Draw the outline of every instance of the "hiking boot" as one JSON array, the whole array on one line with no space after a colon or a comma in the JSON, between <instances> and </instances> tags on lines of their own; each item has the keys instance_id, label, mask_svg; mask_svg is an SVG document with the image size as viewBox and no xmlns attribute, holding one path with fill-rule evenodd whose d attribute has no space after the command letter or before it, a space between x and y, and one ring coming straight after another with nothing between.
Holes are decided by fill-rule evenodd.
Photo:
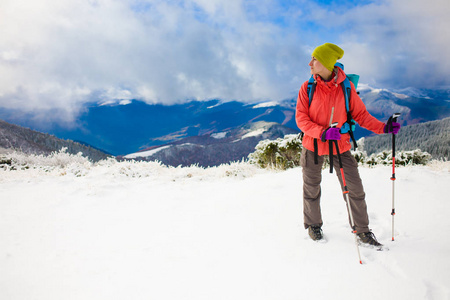
<instances>
[{"instance_id":1,"label":"hiking boot","mask_svg":"<svg viewBox=\"0 0 450 300\"><path fill-rule=\"evenodd\" d=\"M357 235L361 243L362 243L378 247L384 246L382 244L378 242L375 236L372 232L366 232L362 233L358 233Z\"/></svg>"},{"instance_id":2,"label":"hiking boot","mask_svg":"<svg viewBox=\"0 0 450 300\"><path fill-rule=\"evenodd\" d=\"M322 239L323 237L323 233L320 226L317 226L313 225L308 227L308 233L312 240L317 241Z\"/></svg>"}]
</instances>

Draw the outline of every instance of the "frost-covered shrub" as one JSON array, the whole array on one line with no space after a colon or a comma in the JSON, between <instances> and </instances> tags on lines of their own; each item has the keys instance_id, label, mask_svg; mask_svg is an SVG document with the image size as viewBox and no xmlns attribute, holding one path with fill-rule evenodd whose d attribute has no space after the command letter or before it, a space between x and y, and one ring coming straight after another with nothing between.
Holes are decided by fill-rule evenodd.
<instances>
[{"instance_id":1,"label":"frost-covered shrub","mask_svg":"<svg viewBox=\"0 0 450 300\"><path fill-rule=\"evenodd\" d=\"M413 165L427 165L431 161L432 157L429 153L423 152L419 149L411 151L396 151L396 165L400 166ZM383 151L378 153L367 156L364 151L362 154L354 152L353 154L356 154L358 163L362 165L372 166L377 165L392 165L392 151Z\"/></svg>"},{"instance_id":2,"label":"frost-covered shrub","mask_svg":"<svg viewBox=\"0 0 450 300\"><path fill-rule=\"evenodd\" d=\"M401 151L397 154L396 152L396 164L399 165L426 165L431 161L432 157L432 155L427 152L423 152L419 149L415 149L417 150L409 151Z\"/></svg>"},{"instance_id":3,"label":"frost-covered shrub","mask_svg":"<svg viewBox=\"0 0 450 300\"><path fill-rule=\"evenodd\" d=\"M27 154L16 152L0 155L0 171L5 171L1 174L13 177L19 175L18 173L27 172L36 176L62 176L73 175L77 177L92 176L98 176L104 178L119 178L129 180L151 179L149 182L155 183L159 181L206 181L221 178L240 179L250 177L262 170L256 166L243 161L225 164L215 167L209 167L205 168L194 165L187 167L177 167L167 166L157 161L143 161L127 160L119 161L112 157L92 163L82 156L69 154L63 149L48 156Z\"/></svg>"},{"instance_id":4,"label":"frost-covered shrub","mask_svg":"<svg viewBox=\"0 0 450 300\"><path fill-rule=\"evenodd\" d=\"M352 154L358 163L359 164L363 164L367 158L367 153L365 151L355 150L356 151L352 151Z\"/></svg>"},{"instance_id":5,"label":"frost-covered shrub","mask_svg":"<svg viewBox=\"0 0 450 300\"><path fill-rule=\"evenodd\" d=\"M259 142L256 146L255 151L248 156L250 163L255 164L263 168L271 168L284 170L286 169L295 167L300 165L300 159L302 147L301 141L296 134L291 135L287 135L283 138L279 138L275 140L264 140Z\"/></svg>"},{"instance_id":6,"label":"frost-covered shrub","mask_svg":"<svg viewBox=\"0 0 450 300\"><path fill-rule=\"evenodd\" d=\"M302 146L300 139L295 135L287 135L283 138L275 140L264 140L259 142L255 148L255 152L251 153L248 157L250 163L255 164L262 168L271 168L284 170L295 167L300 165L300 161ZM358 148L352 153L359 165L369 166L382 165L392 165L392 151L384 151L368 156L364 148L364 140L363 138L358 141ZM432 157L429 153L417 149L412 151L396 151L396 165L400 166L413 165L426 165L431 161ZM329 168L329 160L327 155L324 159L323 169Z\"/></svg>"},{"instance_id":7,"label":"frost-covered shrub","mask_svg":"<svg viewBox=\"0 0 450 300\"><path fill-rule=\"evenodd\" d=\"M60 151L51 153L50 155L42 155L26 154L19 152L13 152L3 156L0 160L0 166L7 170L12 170L41 169L45 171L51 171L57 169L65 169L65 172L69 172L79 176L85 175L86 169L90 168L92 164L87 158L82 156L82 153L74 154L67 153L67 148L62 148Z\"/></svg>"}]
</instances>

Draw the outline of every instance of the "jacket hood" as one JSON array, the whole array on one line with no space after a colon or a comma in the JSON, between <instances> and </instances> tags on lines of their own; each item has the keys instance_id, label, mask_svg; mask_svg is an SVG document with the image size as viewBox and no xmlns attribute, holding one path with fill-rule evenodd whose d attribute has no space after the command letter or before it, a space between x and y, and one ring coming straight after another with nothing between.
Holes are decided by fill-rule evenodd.
<instances>
[{"instance_id":1,"label":"jacket hood","mask_svg":"<svg viewBox=\"0 0 450 300\"><path fill-rule=\"evenodd\" d=\"M332 85L338 85L344 81L346 77L346 75L343 70L339 67L336 66L334 69L333 74L334 72L334 76L330 81L326 82L318 75L315 75L315 80L319 83L323 84L327 86Z\"/></svg>"}]
</instances>

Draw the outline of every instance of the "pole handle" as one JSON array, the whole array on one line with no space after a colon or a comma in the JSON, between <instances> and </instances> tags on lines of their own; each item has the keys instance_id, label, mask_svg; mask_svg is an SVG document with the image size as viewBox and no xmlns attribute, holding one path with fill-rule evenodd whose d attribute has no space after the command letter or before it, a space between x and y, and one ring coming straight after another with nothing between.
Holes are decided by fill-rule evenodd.
<instances>
[{"instance_id":1,"label":"pole handle","mask_svg":"<svg viewBox=\"0 0 450 300\"><path fill-rule=\"evenodd\" d=\"M388 120L387 125L389 129L393 129L391 127L393 122L397 122L397 120L400 115L400 113L394 113ZM395 136L396 135L392 134L392 153L394 159L395 157Z\"/></svg>"},{"instance_id":2,"label":"pole handle","mask_svg":"<svg viewBox=\"0 0 450 300\"><path fill-rule=\"evenodd\" d=\"M397 121L397 120L400 115L400 113L394 113L388 120L387 124L388 126L392 126L392 123Z\"/></svg>"},{"instance_id":3,"label":"pole handle","mask_svg":"<svg viewBox=\"0 0 450 300\"><path fill-rule=\"evenodd\" d=\"M400 116L400 113L394 113L392 116L393 123L394 122L396 122L398 117Z\"/></svg>"}]
</instances>

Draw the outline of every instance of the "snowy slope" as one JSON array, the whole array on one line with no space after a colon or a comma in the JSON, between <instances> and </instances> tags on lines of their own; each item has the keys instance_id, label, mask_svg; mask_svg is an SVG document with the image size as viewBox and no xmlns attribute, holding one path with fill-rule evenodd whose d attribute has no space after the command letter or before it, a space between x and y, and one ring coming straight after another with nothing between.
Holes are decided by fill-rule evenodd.
<instances>
[{"instance_id":1,"label":"snowy slope","mask_svg":"<svg viewBox=\"0 0 450 300\"><path fill-rule=\"evenodd\" d=\"M386 244L391 250L382 252L361 248L363 265L359 265L353 237L348 226L345 205L335 176L324 171L322 185L324 228L328 243L317 243L309 240L302 224L301 169L293 169L283 172L261 170L245 164L236 164L205 169L197 168L166 168L155 163L109 162L94 166L86 163L68 164L61 168L45 168L16 171L0 171L0 300L42 299L165 299L256 299L450 299L450 242L448 234L450 228L448 186L449 178L449 164L430 167L406 167L397 169L396 194L396 242L391 242L391 194L390 167L360 168L366 188L371 227L381 242Z\"/></svg>"},{"instance_id":2,"label":"snowy slope","mask_svg":"<svg viewBox=\"0 0 450 300\"><path fill-rule=\"evenodd\" d=\"M203 167L217 166L231 162L240 161L247 159L248 155L253 152L259 141L267 139L272 140L283 137L288 134L298 134L298 131L274 122L268 122L261 121L250 123L240 127L216 133L210 133L199 136L193 136L180 139L180 140L159 146L154 146L149 149L126 155L122 158L131 159L153 161L158 161L169 166L186 166L197 165Z\"/></svg>"}]
</instances>

